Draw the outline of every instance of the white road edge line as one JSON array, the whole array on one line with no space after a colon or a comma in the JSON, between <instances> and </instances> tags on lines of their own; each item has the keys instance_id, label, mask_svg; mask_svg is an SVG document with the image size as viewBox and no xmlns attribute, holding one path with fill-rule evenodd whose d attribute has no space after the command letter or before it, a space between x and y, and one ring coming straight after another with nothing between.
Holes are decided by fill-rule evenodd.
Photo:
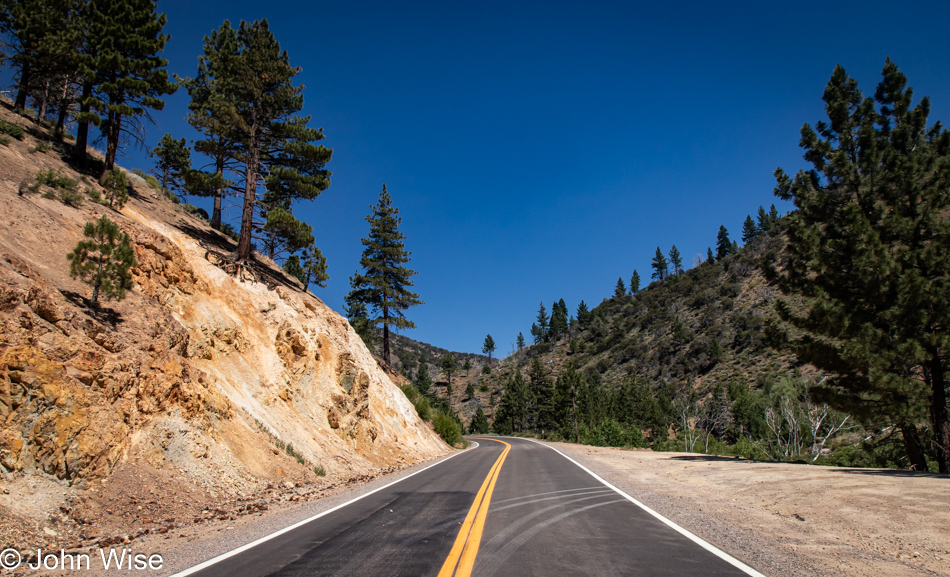
<instances>
[{"instance_id":1,"label":"white road edge line","mask_svg":"<svg viewBox=\"0 0 950 577\"><path fill-rule=\"evenodd\" d=\"M740 570L753 577L765 577L763 574L735 558L675 523L626 493L554 447L533 439L524 439L541 445L556 452L589 474L603 484L690 540Z\"/></svg>"},{"instance_id":2,"label":"white road edge line","mask_svg":"<svg viewBox=\"0 0 950 577\"><path fill-rule=\"evenodd\" d=\"M286 533L356 502L362 499L443 463L456 456L464 453L466 451L459 451L448 457L394 481L337 506L258 539L252 542L191 567L173 575L170 577L184 577L202 570L224 560L239 554L256 546Z\"/></svg>"}]
</instances>

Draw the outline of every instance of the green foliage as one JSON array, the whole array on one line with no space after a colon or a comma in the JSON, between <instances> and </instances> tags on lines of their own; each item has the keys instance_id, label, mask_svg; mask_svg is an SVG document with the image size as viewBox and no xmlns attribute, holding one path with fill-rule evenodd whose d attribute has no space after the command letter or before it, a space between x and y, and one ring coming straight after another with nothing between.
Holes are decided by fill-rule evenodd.
<instances>
[{"instance_id":1,"label":"green foliage","mask_svg":"<svg viewBox=\"0 0 950 577\"><path fill-rule=\"evenodd\" d=\"M822 95L829 120L802 127L801 144L813 169L790 176L776 169L776 196L794 202L798 210L788 217L788 243L779 267L769 269L785 297L776 306L783 323L774 327L776 338L799 357L831 375L811 392L815 400L857 416L863 423L894 423L900 427L910 462L918 469L928 468L918 426L928 424L940 473L950 473L950 421L948 413L946 372L950 347L950 283L950 259L950 201L946 184L950 178L950 132L938 122L928 127L930 100L924 97L913 107L913 93L897 66L888 59L873 98L864 96L842 67L837 66Z\"/></svg>"},{"instance_id":2,"label":"green foliage","mask_svg":"<svg viewBox=\"0 0 950 577\"><path fill-rule=\"evenodd\" d=\"M195 206L191 204L184 204L180 206L186 212L207 221L209 218L207 211L202 208Z\"/></svg>"},{"instance_id":3,"label":"green foliage","mask_svg":"<svg viewBox=\"0 0 950 577\"><path fill-rule=\"evenodd\" d=\"M618 278L618 280L615 286L614 293L614 297L617 298L623 297L626 293L626 288L622 278Z\"/></svg>"},{"instance_id":4,"label":"green foliage","mask_svg":"<svg viewBox=\"0 0 950 577\"><path fill-rule=\"evenodd\" d=\"M546 341L548 337L549 324L548 324L549 320L546 309L542 301L539 308L536 318L536 322L532 324L531 331L534 344L539 344Z\"/></svg>"},{"instance_id":5,"label":"green foliage","mask_svg":"<svg viewBox=\"0 0 950 577\"><path fill-rule=\"evenodd\" d=\"M383 325L383 357L386 363L390 363L390 326L400 329L414 328L415 324L407 319L403 311L411 307L424 304L417 294L408 289L413 286L412 277L418 273L404 266L410 261L411 253L405 249L404 236L398 229L401 222L398 209L392 205L392 200L384 184L378 201L366 219L370 224L369 237L361 239L364 249L360 263L364 273L358 273L351 277L352 290L347 298L373 309L378 315L370 321L374 326Z\"/></svg>"},{"instance_id":6,"label":"green foliage","mask_svg":"<svg viewBox=\"0 0 950 577\"><path fill-rule=\"evenodd\" d=\"M7 136L0 136L0 145L7 146L11 143L11 138Z\"/></svg>"},{"instance_id":7,"label":"green foliage","mask_svg":"<svg viewBox=\"0 0 950 577\"><path fill-rule=\"evenodd\" d=\"M100 293L107 299L120 300L124 298L125 292L132 287L131 275L129 269L137 265L128 235L121 232L116 224L103 215L96 223L87 222L82 233L88 240L80 241L67 257L70 262L70 277L79 278L93 286L92 306L97 306Z\"/></svg>"},{"instance_id":8,"label":"green foliage","mask_svg":"<svg viewBox=\"0 0 950 577\"><path fill-rule=\"evenodd\" d=\"M0 120L0 132L9 136L17 140L22 140L25 133L25 130L19 125L4 120Z\"/></svg>"},{"instance_id":9,"label":"green foliage","mask_svg":"<svg viewBox=\"0 0 950 577\"><path fill-rule=\"evenodd\" d=\"M469 434L487 434L490 430L490 426L487 418L481 406L478 406L469 427Z\"/></svg>"},{"instance_id":10,"label":"green foliage","mask_svg":"<svg viewBox=\"0 0 950 577\"><path fill-rule=\"evenodd\" d=\"M466 387L465 392L466 398L470 399L474 396L475 392L474 385L470 382L469 382Z\"/></svg>"},{"instance_id":11,"label":"green foliage","mask_svg":"<svg viewBox=\"0 0 950 577\"><path fill-rule=\"evenodd\" d=\"M640 276L637 270L634 270L631 277L629 286L629 290L631 295L635 295L639 292L641 284ZM580 314L578 314L578 320L580 320Z\"/></svg>"},{"instance_id":12,"label":"green foliage","mask_svg":"<svg viewBox=\"0 0 950 577\"><path fill-rule=\"evenodd\" d=\"M191 150L187 147L185 138L175 139L167 132L160 140L157 146L148 153L155 158L154 175L157 179L156 183L160 190L184 190L184 176L191 168Z\"/></svg>"},{"instance_id":13,"label":"green foliage","mask_svg":"<svg viewBox=\"0 0 950 577\"><path fill-rule=\"evenodd\" d=\"M433 424L435 432L441 436L449 445L454 446L463 442L461 425L453 417L446 413L441 411L437 411L433 419Z\"/></svg>"},{"instance_id":14,"label":"green foliage","mask_svg":"<svg viewBox=\"0 0 950 577\"><path fill-rule=\"evenodd\" d=\"M488 365L484 365L482 368L482 373L486 375L488 375L492 373L492 367Z\"/></svg>"},{"instance_id":15,"label":"green foliage","mask_svg":"<svg viewBox=\"0 0 950 577\"><path fill-rule=\"evenodd\" d=\"M653 270L652 276L651 278L661 281L665 280L668 275L668 269L669 263L659 247L657 247L655 255L651 261L651 266Z\"/></svg>"},{"instance_id":16,"label":"green foliage","mask_svg":"<svg viewBox=\"0 0 950 577\"><path fill-rule=\"evenodd\" d=\"M94 8L84 14L86 30L86 65L92 73L88 77L93 89L84 104L98 115L96 122L106 139L104 175L115 169L115 161L123 132L129 131L126 125L139 116L146 115L148 110L162 110L165 104L161 97L174 93L178 85L170 81L166 69L167 61L157 55L162 52L169 37L161 32L167 20L164 14L157 14L155 0L128 0L124 2L96 2ZM79 121L89 121L84 116Z\"/></svg>"},{"instance_id":17,"label":"green foliage","mask_svg":"<svg viewBox=\"0 0 950 577\"><path fill-rule=\"evenodd\" d=\"M675 245L673 245L669 253L669 262L673 269L673 274L678 275L683 272L683 267L682 258L679 251Z\"/></svg>"},{"instance_id":18,"label":"green foliage","mask_svg":"<svg viewBox=\"0 0 950 577\"><path fill-rule=\"evenodd\" d=\"M67 188L60 189L59 194L59 200L66 205L77 208L81 206L84 199L84 195L78 191L77 187L69 187Z\"/></svg>"},{"instance_id":19,"label":"green foliage","mask_svg":"<svg viewBox=\"0 0 950 577\"><path fill-rule=\"evenodd\" d=\"M86 187L84 191L87 196L95 203L101 203L101 194L97 188Z\"/></svg>"},{"instance_id":20,"label":"green foliage","mask_svg":"<svg viewBox=\"0 0 950 577\"><path fill-rule=\"evenodd\" d=\"M491 357L492 353L496 350L496 346L494 341L490 334L485 337L482 349L482 353L487 354L489 358L489 362L491 361Z\"/></svg>"},{"instance_id":21,"label":"green foliage","mask_svg":"<svg viewBox=\"0 0 950 577\"><path fill-rule=\"evenodd\" d=\"M525 340L522 333L520 332L519 332L516 338L516 344L518 351L522 350L525 346Z\"/></svg>"},{"instance_id":22,"label":"green foliage","mask_svg":"<svg viewBox=\"0 0 950 577\"><path fill-rule=\"evenodd\" d=\"M321 465L318 465L314 466L313 471L316 475L321 476L321 477L326 476L326 469Z\"/></svg>"},{"instance_id":23,"label":"green foliage","mask_svg":"<svg viewBox=\"0 0 950 577\"><path fill-rule=\"evenodd\" d=\"M40 141L34 146L28 149L28 153L44 153L49 151L53 148L49 143L44 141Z\"/></svg>"},{"instance_id":24,"label":"green foliage","mask_svg":"<svg viewBox=\"0 0 950 577\"><path fill-rule=\"evenodd\" d=\"M755 239L760 232L755 223L750 216L747 216L744 222L742 236L743 243L748 243ZM761 206L759 210L763 210Z\"/></svg>"},{"instance_id":25,"label":"green foliage","mask_svg":"<svg viewBox=\"0 0 950 577\"><path fill-rule=\"evenodd\" d=\"M725 226L721 225L717 234L716 253L716 260L721 260L730 255L733 251L733 246L729 239L728 231Z\"/></svg>"},{"instance_id":26,"label":"green foliage","mask_svg":"<svg viewBox=\"0 0 950 577\"><path fill-rule=\"evenodd\" d=\"M421 362L416 374L415 386L422 395L429 396L432 383L431 377L426 363L422 363Z\"/></svg>"},{"instance_id":27,"label":"green foliage","mask_svg":"<svg viewBox=\"0 0 950 577\"><path fill-rule=\"evenodd\" d=\"M449 386L450 388L451 386L452 375L457 368L457 361L454 355L447 351L442 358L440 367L443 373L447 374Z\"/></svg>"},{"instance_id":28,"label":"green foliage","mask_svg":"<svg viewBox=\"0 0 950 577\"><path fill-rule=\"evenodd\" d=\"M105 188L109 202L108 206L115 210L120 210L129 199L129 191L131 187L128 178L123 170L118 168L114 168L106 173L100 184Z\"/></svg>"}]
</instances>

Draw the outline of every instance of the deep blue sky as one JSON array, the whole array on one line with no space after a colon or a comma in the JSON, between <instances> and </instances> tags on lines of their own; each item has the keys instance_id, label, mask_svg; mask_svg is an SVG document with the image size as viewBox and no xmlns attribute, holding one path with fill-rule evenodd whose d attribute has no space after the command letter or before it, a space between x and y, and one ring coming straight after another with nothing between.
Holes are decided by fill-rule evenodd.
<instances>
[{"instance_id":1,"label":"deep blue sky","mask_svg":"<svg viewBox=\"0 0 950 577\"><path fill-rule=\"evenodd\" d=\"M798 129L823 118L821 91L838 62L871 94L888 54L904 70L917 94L934 100L932 120L950 121L950 56L943 28L950 19L950 4L924 0L908 10L889 2L725 2L534 2L203 2L160 0L172 37L165 52L171 72L193 77L203 37L223 22L266 18L305 85L305 113L326 130L325 144L334 149L331 187L316 201L298 206L296 214L314 225L317 241L329 261L330 284L314 292L339 311L369 226L364 220L384 181L400 211L419 294L427 303L406 313L419 327L407 336L455 350L479 351L486 334L492 334L502 354L509 352L519 331L527 336L539 303L564 298L572 312L582 298L593 308L636 268L647 283L653 251L676 244L688 263L712 245L721 223L738 239L745 215L774 202L772 172L778 165L792 171L802 166ZM149 133L150 146L165 132L194 137L184 120L188 96L182 91L171 98ZM150 161L140 152L130 151L125 165L146 168Z\"/></svg>"}]
</instances>

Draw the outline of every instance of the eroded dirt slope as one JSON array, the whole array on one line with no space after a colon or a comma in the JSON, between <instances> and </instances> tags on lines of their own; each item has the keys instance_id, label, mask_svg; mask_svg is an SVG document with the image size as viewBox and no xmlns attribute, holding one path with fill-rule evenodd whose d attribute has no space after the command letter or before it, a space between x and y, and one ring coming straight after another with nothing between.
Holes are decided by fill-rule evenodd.
<instances>
[{"instance_id":1,"label":"eroded dirt slope","mask_svg":"<svg viewBox=\"0 0 950 577\"><path fill-rule=\"evenodd\" d=\"M85 198L79 208L62 203L51 189L19 194L41 168L81 181L78 189L99 189L93 178L72 172L56 152L28 152L44 133L2 107L0 116L34 131L0 149L0 373L0 539L6 545L66 545L164 530L223 506L218 516L246 510L260 495L309 487L312 492L444 454L449 449L423 422L344 319L269 263L244 270L226 266L230 241L135 178L133 199L118 213ZM91 288L68 275L67 254L80 239L83 225L105 214L131 236L138 265L133 271L134 288L122 302L105 302L98 311L88 305Z\"/></svg>"}]
</instances>

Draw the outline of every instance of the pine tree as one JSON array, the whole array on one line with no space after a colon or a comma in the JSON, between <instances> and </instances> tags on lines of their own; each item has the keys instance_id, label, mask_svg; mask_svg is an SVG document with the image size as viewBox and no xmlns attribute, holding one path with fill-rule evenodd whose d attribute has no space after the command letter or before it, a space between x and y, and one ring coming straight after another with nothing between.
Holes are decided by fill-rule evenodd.
<instances>
[{"instance_id":1,"label":"pine tree","mask_svg":"<svg viewBox=\"0 0 950 577\"><path fill-rule=\"evenodd\" d=\"M195 150L210 158L213 171L193 170L186 173L186 185L190 194L213 198L213 208L210 225L220 231L223 199L232 183L225 178L225 170L237 169L237 160L234 156L236 134L229 119L232 114L236 114L237 91L229 87L235 80L233 70L239 50L239 43L237 33L226 20L219 29L204 38L203 54L198 59L198 72L195 78L176 78L190 96L188 123L205 137L195 141Z\"/></svg>"},{"instance_id":2,"label":"pine tree","mask_svg":"<svg viewBox=\"0 0 950 577\"><path fill-rule=\"evenodd\" d=\"M162 32L167 20L165 15L156 13L156 0L126 0L122 2L107 0L91 0L93 9L89 11L88 38L95 56L92 91L86 103L99 117L98 124L106 140L106 149L103 175L113 169L123 133L135 131L133 127L150 110L163 110L165 102L161 97L175 93L179 85L171 81L166 70L167 60L159 57L170 37Z\"/></svg>"},{"instance_id":3,"label":"pine tree","mask_svg":"<svg viewBox=\"0 0 950 577\"><path fill-rule=\"evenodd\" d=\"M586 327L589 321L590 313L586 304L582 299L577 308L576 315L578 324L582 329Z\"/></svg>"},{"instance_id":4,"label":"pine tree","mask_svg":"<svg viewBox=\"0 0 950 577\"><path fill-rule=\"evenodd\" d=\"M673 274L678 275L683 272L682 259L680 253L675 245L673 245L669 253L669 261L673 268Z\"/></svg>"},{"instance_id":5,"label":"pine tree","mask_svg":"<svg viewBox=\"0 0 950 577\"><path fill-rule=\"evenodd\" d=\"M666 258L659 247L657 247L655 255L651 262L653 270L652 278L662 281L665 280L668 275L668 262Z\"/></svg>"},{"instance_id":6,"label":"pine tree","mask_svg":"<svg viewBox=\"0 0 950 577\"><path fill-rule=\"evenodd\" d=\"M481 406L478 406L470 424L469 429L470 434L486 434L490 431L490 426L486 416Z\"/></svg>"},{"instance_id":7,"label":"pine tree","mask_svg":"<svg viewBox=\"0 0 950 577\"><path fill-rule=\"evenodd\" d=\"M519 331L516 341L516 345L518 350L521 351L525 346L525 340L522 333L520 332Z\"/></svg>"},{"instance_id":8,"label":"pine tree","mask_svg":"<svg viewBox=\"0 0 950 577\"><path fill-rule=\"evenodd\" d=\"M466 376L470 376L470 372L472 368L472 365L470 359L466 358L466 359L462 369L466 371Z\"/></svg>"},{"instance_id":9,"label":"pine tree","mask_svg":"<svg viewBox=\"0 0 950 577\"><path fill-rule=\"evenodd\" d=\"M122 300L126 291L132 288L130 269L137 266L128 234L121 232L118 226L103 215L97 222L87 222L82 233L88 240L80 241L67 257L70 262L70 277L79 278L93 286L91 305L97 307L100 293L107 299Z\"/></svg>"},{"instance_id":10,"label":"pine tree","mask_svg":"<svg viewBox=\"0 0 950 577\"><path fill-rule=\"evenodd\" d=\"M441 360L441 369L443 373L445 373L448 379L448 394L451 394L451 390L452 376L457 367L457 361L451 353L445 352Z\"/></svg>"},{"instance_id":11,"label":"pine tree","mask_svg":"<svg viewBox=\"0 0 950 577\"><path fill-rule=\"evenodd\" d=\"M548 336L548 318L546 309L542 301L539 306L539 310L536 317L536 323L532 325L532 335L534 339L534 344L539 344L546 341Z\"/></svg>"},{"instance_id":12,"label":"pine tree","mask_svg":"<svg viewBox=\"0 0 950 577\"><path fill-rule=\"evenodd\" d=\"M261 175L268 195L268 205L289 209L289 203L299 199L313 200L330 185L330 172L325 169L333 151L316 143L324 138L322 130L307 127L311 117L296 116L303 106L303 86L293 86L293 79L301 70L290 65L287 53L283 51L270 30L266 20L242 23L237 31L237 53L228 56L226 69L219 71L223 78L213 86L224 94L213 101L221 106L212 113L228 124L229 157L239 159L243 169L243 206L237 256L240 261L250 260ZM388 339L384 338L384 346L388 345Z\"/></svg>"},{"instance_id":13,"label":"pine tree","mask_svg":"<svg viewBox=\"0 0 950 577\"><path fill-rule=\"evenodd\" d=\"M711 264L715 262L715 256L712 251L711 247L707 247L707 257L706 262L710 264Z\"/></svg>"},{"instance_id":14,"label":"pine tree","mask_svg":"<svg viewBox=\"0 0 950 577\"><path fill-rule=\"evenodd\" d=\"M308 224L297 219L291 212L290 202L268 205L268 203L262 203L262 214L264 218L264 222L260 229L263 234L262 240L266 254L273 260L277 260L289 253L293 253L306 247L314 245L313 228ZM268 195L264 194L267 201Z\"/></svg>"},{"instance_id":15,"label":"pine tree","mask_svg":"<svg viewBox=\"0 0 950 577\"><path fill-rule=\"evenodd\" d=\"M743 227L742 239L744 244L747 244L758 236L759 231L756 225L751 216L747 216L744 222Z\"/></svg>"},{"instance_id":16,"label":"pine tree","mask_svg":"<svg viewBox=\"0 0 950 577\"><path fill-rule=\"evenodd\" d=\"M716 261L720 261L730 255L732 251L732 247L726 227L721 225L717 237Z\"/></svg>"},{"instance_id":17,"label":"pine tree","mask_svg":"<svg viewBox=\"0 0 950 577\"><path fill-rule=\"evenodd\" d=\"M640 276L636 268L631 275L629 290L631 295L635 295L639 292L641 284Z\"/></svg>"},{"instance_id":18,"label":"pine tree","mask_svg":"<svg viewBox=\"0 0 950 577\"><path fill-rule=\"evenodd\" d=\"M421 362L416 374L415 386L423 396L429 396L432 383L428 368L428 364L424 362Z\"/></svg>"},{"instance_id":19,"label":"pine tree","mask_svg":"<svg viewBox=\"0 0 950 577\"><path fill-rule=\"evenodd\" d=\"M757 229L762 232L766 233L770 231L773 225L772 221L763 206L760 206L757 211L757 218L756 216L757 224Z\"/></svg>"},{"instance_id":20,"label":"pine tree","mask_svg":"<svg viewBox=\"0 0 950 577\"><path fill-rule=\"evenodd\" d=\"M569 329L568 318L568 313L566 305L562 298L558 301L554 301L552 307L552 311L549 324L548 339L556 342L559 338L567 333Z\"/></svg>"},{"instance_id":21,"label":"pine tree","mask_svg":"<svg viewBox=\"0 0 950 577\"><path fill-rule=\"evenodd\" d=\"M928 421L933 435L932 445L940 473L950 473L950 425L947 408L947 352L950 348L950 284L950 259L950 196L946 195L950 174L950 133L939 122L927 127L930 101L925 97L912 107L912 92L899 69L888 59L873 99L865 96L841 66L836 67L823 95L829 120L802 127L801 145L813 169L791 178L778 168L776 195L784 200L793 200L798 210L788 217L788 242L781 265L767 271L787 297L776 303L783 324L775 328L798 357L831 375L811 390L812 397L869 423L895 423L901 430L909 461L916 468L926 470L925 452L917 426Z\"/></svg>"},{"instance_id":22,"label":"pine tree","mask_svg":"<svg viewBox=\"0 0 950 577\"><path fill-rule=\"evenodd\" d=\"M191 161L191 150L187 147L185 138L175 139L167 132L161 139L158 144L149 154L157 160L152 172L157 178L163 190L183 190L184 176L190 169Z\"/></svg>"},{"instance_id":23,"label":"pine tree","mask_svg":"<svg viewBox=\"0 0 950 577\"><path fill-rule=\"evenodd\" d=\"M303 251L300 260L300 264L303 275L300 279L304 286L304 291L308 291L310 282L321 288L326 288L326 283L330 278L327 272L327 265L326 260L319 248L315 245L312 245Z\"/></svg>"},{"instance_id":24,"label":"pine tree","mask_svg":"<svg viewBox=\"0 0 950 577\"><path fill-rule=\"evenodd\" d=\"M390 364L390 326L400 330L415 328L415 324L406 318L403 311L413 306L423 304L418 295L407 288L413 286L412 276L417 272L403 266L410 261L411 252L405 250L404 235L397 230L401 222L398 209L392 205L392 200L384 184L378 201L366 219L370 224L369 237L361 239L364 249L360 263L364 273L355 275L351 281L352 287L351 298L362 303L376 312L377 316L371 321L373 325L382 325L383 337L383 360Z\"/></svg>"},{"instance_id":25,"label":"pine tree","mask_svg":"<svg viewBox=\"0 0 950 577\"><path fill-rule=\"evenodd\" d=\"M492 353L496 350L496 346L494 341L490 334L486 336L483 344L482 351L483 353L488 355L489 359L489 366L491 363L491 357Z\"/></svg>"},{"instance_id":26,"label":"pine tree","mask_svg":"<svg viewBox=\"0 0 950 577\"><path fill-rule=\"evenodd\" d=\"M105 188L109 201L109 208L120 211L129 198L129 192L130 184L128 178L123 170L118 167L109 171L102 180L101 185Z\"/></svg>"},{"instance_id":27,"label":"pine tree","mask_svg":"<svg viewBox=\"0 0 950 577\"><path fill-rule=\"evenodd\" d=\"M626 295L626 287L624 283L622 278L618 277L617 285L616 283L615 287L614 298L618 298L622 297Z\"/></svg>"}]
</instances>

